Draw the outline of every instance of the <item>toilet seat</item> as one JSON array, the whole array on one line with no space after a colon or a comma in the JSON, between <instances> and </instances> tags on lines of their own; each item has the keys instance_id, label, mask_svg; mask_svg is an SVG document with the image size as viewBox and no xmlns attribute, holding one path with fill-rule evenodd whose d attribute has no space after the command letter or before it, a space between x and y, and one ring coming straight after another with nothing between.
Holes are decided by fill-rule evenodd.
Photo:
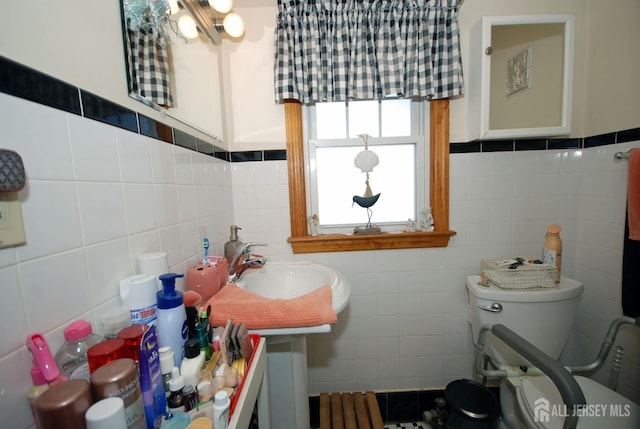
<instances>
[{"instance_id":1,"label":"toilet seat","mask_svg":"<svg viewBox=\"0 0 640 429\"><path fill-rule=\"evenodd\" d=\"M599 429L609 427L634 429L640 427L640 406L631 401L614 391L609 389L595 381L586 377L576 376L576 380L583 392L588 405L581 413L578 422L578 429ZM572 410L565 410L561 395L549 377L540 376L538 377L522 377L520 387L517 391L517 401L521 417L527 420L528 427L550 429L562 429L564 421L564 416Z\"/></svg>"}]
</instances>

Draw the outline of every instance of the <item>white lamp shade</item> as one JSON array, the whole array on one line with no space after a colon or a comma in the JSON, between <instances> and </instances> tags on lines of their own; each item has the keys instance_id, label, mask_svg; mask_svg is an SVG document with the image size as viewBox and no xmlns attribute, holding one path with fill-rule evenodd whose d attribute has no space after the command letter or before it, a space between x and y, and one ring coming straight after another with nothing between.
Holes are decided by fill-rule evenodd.
<instances>
[{"instance_id":1,"label":"white lamp shade","mask_svg":"<svg viewBox=\"0 0 640 429\"><path fill-rule=\"evenodd\" d=\"M243 35L245 30L244 22L240 16L234 13L230 13L224 17L223 24L224 30L229 36L234 37L239 37Z\"/></svg>"},{"instance_id":2,"label":"white lamp shade","mask_svg":"<svg viewBox=\"0 0 640 429\"><path fill-rule=\"evenodd\" d=\"M229 12L232 9L233 5L233 0L208 0L210 6L220 13L225 14Z\"/></svg>"},{"instance_id":3,"label":"white lamp shade","mask_svg":"<svg viewBox=\"0 0 640 429\"><path fill-rule=\"evenodd\" d=\"M180 10L177 0L168 0L167 2L169 6L170 11L170 15L174 15L178 13Z\"/></svg>"},{"instance_id":4,"label":"white lamp shade","mask_svg":"<svg viewBox=\"0 0 640 429\"><path fill-rule=\"evenodd\" d=\"M192 17L188 15L184 15L178 19L178 28L181 34L187 38L192 39L198 37L198 32L196 24Z\"/></svg>"}]
</instances>

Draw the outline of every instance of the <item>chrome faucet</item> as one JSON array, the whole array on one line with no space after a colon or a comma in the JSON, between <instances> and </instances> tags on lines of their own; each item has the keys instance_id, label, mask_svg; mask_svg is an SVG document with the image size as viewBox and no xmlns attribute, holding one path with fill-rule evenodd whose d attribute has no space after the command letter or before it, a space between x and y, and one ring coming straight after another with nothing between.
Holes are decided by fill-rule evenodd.
<instances>
[{"instance_id":1,"label":"chrome faucet","mask_svg":"<svg viewBox=\"0 0 640 429\"><path fill-rule=\"evenodd\" d=\"M227 284L237 281L246 269L262 267L266 264L266 258L262 257L253 257L251 253L254 246L268 246L264 243L251 242L245 244L238 250L229 267L229 275Z\"/></svg>"}]
</instances>

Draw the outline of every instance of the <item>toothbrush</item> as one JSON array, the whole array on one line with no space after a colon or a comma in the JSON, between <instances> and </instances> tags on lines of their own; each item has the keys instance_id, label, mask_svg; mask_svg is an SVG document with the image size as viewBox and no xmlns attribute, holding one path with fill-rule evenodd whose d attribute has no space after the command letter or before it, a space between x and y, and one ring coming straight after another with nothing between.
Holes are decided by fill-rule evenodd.
<instances>
[{"instance_id":1,"label":"toothbrush","mask_svg":"<svg viewBox=\"0 0 640 429\"><path fill-rule=\"evenodd\" d=\"M207 237L203 238L204 255L203 264L204 266L208 266L208 257L209 241Z\"/></svg>"}]
</instances>

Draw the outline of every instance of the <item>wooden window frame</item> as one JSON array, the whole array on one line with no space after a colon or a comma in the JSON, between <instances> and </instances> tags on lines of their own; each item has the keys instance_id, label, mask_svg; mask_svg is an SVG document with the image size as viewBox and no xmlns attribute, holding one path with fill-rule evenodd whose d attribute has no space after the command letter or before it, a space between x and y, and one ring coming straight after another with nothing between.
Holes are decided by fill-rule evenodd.
<instances>
[{"instance_id":1,"label":"wooden window frame","mask_svg":"<svg viewBox=\"0 0 640 429\"><path fill-rule=\"evenodd\" d=\"M306 198L302 104L296 100L288 99L284 102L285 113L286 143L289 189L291 236L288 240L294 253L308 253L436 247L447 247L450 237L457 233L449 229L449 99L430 100L430 203L434 220L434 231L427 232L423 231L366 235L326 234L311 237L308 233Z\"/></svg>"}]
</instances>

